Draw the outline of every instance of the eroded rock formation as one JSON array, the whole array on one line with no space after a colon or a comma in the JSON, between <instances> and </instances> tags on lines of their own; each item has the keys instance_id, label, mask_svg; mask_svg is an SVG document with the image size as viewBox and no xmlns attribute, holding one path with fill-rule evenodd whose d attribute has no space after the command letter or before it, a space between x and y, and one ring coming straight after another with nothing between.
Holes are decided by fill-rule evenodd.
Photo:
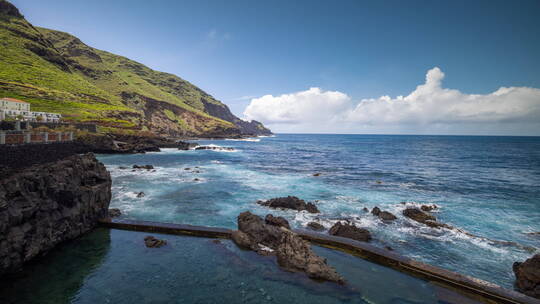
<instances>
[{"instance_id":1,"label":"eroded rock formation","mask_svg":"<svg viewBox=\"0 0 540 304\"><path fill-rule=\"evenodd\" d=\"M48 251L61 242L75 238L95 227L98 219L107 217L111 194L111 178L104 165L97 160L92 153L84 155L75 155L60 161L34 166L19 170L4 178L0 179L0 275L17 269L24 263Z\"/></svg>"},{"instance_id":2,"label":"eroded rock formation","mask_svg":"<svg viewBox=\"0 0 540 304\"><path fill-rule=\"evenodd\" d=\"M357 227L353 224L337 222L337 223L333 225L329 231L330 236L331 235L348 238L353 239L359 241L367 242L371 240L371 236L370 232L366 229Z\"/></svg>"},{"instance_id":3,"label":"eroded rock formation","mask_svg":"<svg viewBox=\"0 0 540 304\"><path fill-rule=\"evenodd\" d=\"M326 260L315 254L308 243L295 233L285 227L289 226L288 222L284 224L281 219L286 220L282 218L278 218L268 215L265 219L272 219L267 222L258 216L248 212L243 212L238 217L238 229L232 233L232 239L240 247L253 250L262 255L276 255L278 264L286 270L296 272L304 272L312 279L336 282L340 284L344 284L344 279L331 267L327 265ZM278 222L273 219L280 219Z\"/></svg>"},{"instance_id":4,"label":"eroded rock formation","mask_svg":"<svg viewBox=\"0 0 540 304\"><path fill-rule=\"evenodd\" d=\"M306 202L294 196L289 196L285 197L275 198L265 201L258 201L257 203L263 206L266 206L271 208L290 209L294 210L301 211L305 210L310 213L320 213L316 205L310 202Z\"/></svg>"},{"instance_id":5,"label":"eroded rock formation","mask_svg":"<svg viewBox=\"0 0 540 304\"><path fill-rule=\"evenodd\" d=\"M540 254L537 254L532 257L528 259L524 262L515 262L513 265L513 270L515 274L516 278L515 285L516 289L521 292L532 297L540 298Z\"/></svg>"}]
</instances>

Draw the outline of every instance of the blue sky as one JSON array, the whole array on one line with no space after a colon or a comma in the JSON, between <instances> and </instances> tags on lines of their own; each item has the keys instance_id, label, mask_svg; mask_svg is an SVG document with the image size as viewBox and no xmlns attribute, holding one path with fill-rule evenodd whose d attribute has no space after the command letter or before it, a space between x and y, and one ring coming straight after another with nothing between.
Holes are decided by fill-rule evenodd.
<instances>
[{"instance_id":1,"label":"blue sky","mask_svg":"<svg viewBox=\"0 0 540 304\"><path fill-rule=\"evenodd\" d=\"M65 31L75 35L91 46L125 56L145 64L154 69L173 73L195 84L230 106L235 114L242 116L252 98L270 94L275 97L320 88L323 93L328 91L345 93L352 103L389 94L393 98L399 95L407 96L419 85L424 83L427 71L438 66L444 73L444 87L456 89L465 94L489 94L503 87L540 87L540 1L173 1L99 0L89 1L55 0L47 1L11 0L34 25ZM294 122L267 121L282 130L303 131ZM264 113L253 113L249 117L264 120Z\"/></svg>"}]
</instances>

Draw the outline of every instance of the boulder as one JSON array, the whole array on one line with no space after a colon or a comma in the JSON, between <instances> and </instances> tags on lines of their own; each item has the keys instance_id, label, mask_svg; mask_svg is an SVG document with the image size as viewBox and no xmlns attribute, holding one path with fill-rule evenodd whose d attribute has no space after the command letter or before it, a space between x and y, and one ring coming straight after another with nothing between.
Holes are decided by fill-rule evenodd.
<instances>
[{"instance_id":1,"label":"boulder","mask_svg":"<svg viewBox=\"0 0 540 304\"><path fill-rule=\"evenodd\" d=\"M232 232L231 237L234 243L235 243L240 247L246 249L251 249L252 244L251 240L247 234L241 231L237 230L236 230Z\"/></svg>"},{"instance_id":2,"label":"boulder","mask_svg":"<svg viewBox=\"0 0 540 304\"><path fill-rule=\"evenodd\" d=\"M150 170L154 169L153 165L133 165L133 169L143 169Z\"/></svg>"},{"instance_id":3,"label":"boulder","mask_svg":"<svg viewBox=\"0 0 540 304\"><path fill-rule=\"evenodd\" d=\"M308 228L315 231L321 231L325 230L324 226L319 223L315 222L309 222L307 225Z\"/></svg>"},{"instance_id":4,"label":"boulder","mask_svg":"<svg viewBox=\"0 0 540 304\"><path fill-rule=\"evenodd\" d=\"M290 209L300 211L306 211L310 213L320 213L320 212L315 204L308 202L307 203L303 200L299 199L298 197L292 196L283 197L275 198L265 201L258 201L257 203L263 206L266 206L271 208Z\"/></svg>"},{"instance_id":5,"label":"boulder","mask_svg":"<svg viewBox=\"0 0 540 304\"><path fill-rule=\"evenodd\" d=\"M140 198L141 198L145 196L145 193L144 192L140 192L136 194L138 195L135 197Z\"/></svg>"},{"instance_id":6,"label":"boulder","mask_svg":"<svg viewBox=\"0 0 540 304\"><path fill-rule=\"evenodd\" d=\"M438 207L434 204L430 205L421 205L420 209L423 211L428 212L429 212L433 210L438 209Z\"/></svg>"},{"instance_id":7,"label":"boulder","mask_svg":"<svg viewBox=\"0 0 540 304\"><path fill-rule=\"evenodd\" d=\"M331 235L348 238L353 239L359 241L367 242L371 240L371 236L370 232L366 229L357 227L353 224L337 222L335 225L333 225L329 231L330 236Z\"/></svg>"},{"instance_id":8,"label":"boulder","mask_svg":"<svg viewBox=\"0 0 540 304\"><path fill-rule=\"evenodd\" d=\"M308 243L295 233L284 227L283 218L268 215L264 221L260 217L249 212L243 212L238 217L238 230L232 232L232 239L239 247L253 250L262 255L276 255L278 263L284 270L305 272L312 279L331 281L343 284L344 280L333 268L326 264L326 260L316 255L311 249ZM290 226L287 221L286 226Z\"/></svg>"},{"instance_id":9,"label":"boulder","mask_svg":"<svg viewBox=\"0 0 540 304\"><path fill-rule=\"evenodd\" d=\"M532 257L528 259L524 262L515 262L513 265L513 271L516 277L515 286L517 290L529 296L534 297L540 299L540 254L537 254Z\"/></svg>"},{"instance_id":10,"label":"boulder","mask_svg":"<svg viewBox=\"0 0 540 304\"><path fill-rule=\"evenodd\" d=\"M108 214L110 218L117 217L118 217L122 214L120 210L121 209L116 208L112 208L108 210Z\"/></svg>"},{"instance_id":11,"label":"boulder","mask_svg":"<svg viewBox=\"0 0 540 304\"><path fill-rule=\"evenodd\" d=\"M146 236L144 239L144 240L146 247L151 248L158 248L163 246L167 244L167 241L158 239L152 236Z\"/></svg>"},{"instance_id":12,"label":"boulder","mask_svg":"<svg viewBox=\"0 0 540 304\"><path fill-rule=\"evenodd\" d=\"M397 219L397 217L391 213L387 211L381 211L380 208L376 207L374 207L371 212L373 215L379 217L381 220L386 221L392 221Z\"/></svg>"},{"instance_id":13,"label":"boulder","mask_svg":"<svg viewBox=\"0 0 540 304\"><path fill-rule=\"evenodd\" d=\"M286 270L295 272L296 271L305 272L311 279L320 280L335 282L339 284L344 284L345 282L343 278L331 267L327 265L326 260L315 254L307 242L291 231L287 230L283 232L281 242L276 251L277 260L278 264Z\"/></svg>"},{"instance_id":14,"label":"boulder","mask_svg":"<svg viewBox=\"0 0 540 304\"><path fill-rule=\"evenodd\" d=\"M285 218L281 217L275 217L271 214L268 214L265 218L265 222L266 224L280 227L283 227L290 230L291 229L289 224L287 220Z\"/></svg>"},{"instance_id":15,"label":"boulder","mask_svg":"<svg viewBox=\"0 0 540 304\"><path fill-rule=\"evenodd\" d=\"M313 176L316 177L320 176L322 174L320 173L314 173Z\"/></svg>"},{"instance_id":16,"label":"boulder","mask_svg":"<svg viewBox=\"0 0 540 304\"><path fill-rule=\"evenodd\" d=\"M415 221L426 224L424 223L427 221L436 221L435 217L424 212L417 208L412 207L414 208L407 208L403 211L403 215Z\"/></svg>"}]
</instances>

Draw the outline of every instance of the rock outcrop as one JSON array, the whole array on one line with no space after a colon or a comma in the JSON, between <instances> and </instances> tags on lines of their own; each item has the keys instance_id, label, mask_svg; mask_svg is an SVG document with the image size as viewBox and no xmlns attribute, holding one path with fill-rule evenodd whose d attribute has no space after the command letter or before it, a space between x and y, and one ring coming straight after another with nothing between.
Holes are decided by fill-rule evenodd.
<instances>
[{"instance_id":1,"label":"rock outcrop","mask_svg":"<svg viewBox=\"0 0 540 304\"><path fill-rule=\"evenodd\" d=\"M116 208L112 208L108 210L108 214L110 218L117 217L121 216L122 214L120 209Z\"/></svg>"},{"instance_id":2,"label":"rock outcrop","mask_svg":"<svg viewBox=\"0 0 540 304\"><path fill-rule=\"evenodd\" d=\"M453 229L455 228L451 226L443 223L437 222L436 218L433 216L417 208L407 208L403 211L403 215L413 220L426 225L433 228L440 228Z\"/></svg>"},{"instance_id":3,"label":"rock outcrop","mask_svg":"<svg viewBox=\"0 0 540 304\"><path fill-rule=\"evenodd\" d=\"M330 236L331 235L348 238L353 239L359 241L367 242L371 240L371 236L370 232L366 229L357 227L353 224L337 222L337 223L333 225L329 231Z\"/></svg>"},{"instance_id":4,"label":"rock outcrop","mask_svg":"<svg viewBox=\"0 0 540 304\"><path fill-rule=\"evenodd\" d=\"M95 227L98 219L106 218L111 197L111 178L104 165L97 160L92 153L84 155L75 155L60 161L28 167L20 170L0 179L0 275L16 270L26 262L48 251L61 242L75 238Z\"/></svg>"},{"instance_id":5,"label":"rock outcrop","mask_svg":"<svg viewBox=\"0 0 540 304\"><path fill-rule=\"evenodd\" d=\"M145 245L146 247L151 248L158 248L163 246L167 244L167 241L158 239L152 236L146 236L144 239Z\"/></svg>"},{"instance_id":6,"label":"rock outcrop","mask_svg":"<svg viewBox=\"0 0 540 304\"><path fill-rule=\"evenodd\" d=\"M298 197L292 196L285 197L275 198L265 201L258 201L257 203L263 206L266 206L272 208L286 209L290 209L300 211L306 211L310 213L318 213L320 212L315 204L308 202L307 203L303 200L299 199Z\"/></svg>"},{"instance_id":7,"label":"rock outcrop","mask_svg":"<svg viewBox=\"0 0 540 304\"><path fill-rule=\"evenodd\" d=\"M326 260L320 257L314 253L308 243L295 233L285 227L290 225L288 223L285 225L279 220L279 225L274 225L274 219L283 219L268 215L265 219L273 219L268 223L258 216L248 212L243 212L238 217L238 230L232 232L232 240L240 247L253 250L262 255L276 255L277 259L279 265L286 270L296 272L305 272L311 278L317 280L332 281L340 284L344 284L344 279L331 267L327 265Z\"/></svg>"},{"instance_id":8,"label":"rock outcrop","mask_svg":"<svg viewBox=\"0 0 540 304\"><path fill-rule=\"evenodd\" d=\"M281 217L275 217L271 214L268 214L265 218L265 223L269 225L275 225L273 226L283 227L290 230L291 229L288 222L285 218Z\"/></svg>"},{"instance_id":9,"label":"rock outcrop","mask_svg":"<svg viewBox=\"0 0 540 304\"><path fill-rule=\"evenodd\" d=\"M315 231L321 231L325 230L324 226L319 223L315 222L309 222L307 225L308 228Z\"/></svg>"},{"instance_id":10,"label":"rock outcrop","mask_svg":"<svg viewBox=\"0 0 540 304\"><path fill-rule=\"evenodd\" d=\"M376 207L374 207L371 212L373 215L379 217L381 220L386 221L392 221L397 219L397 217L393 214L387 211L381 211L380 208Z\"/></svg>"},{"instance_id":11,"label":"rock outcrop","mask_svg":"<svg viewBox=\"0 0 540 304\"><path fill-rule=\"evenodd\" d=\"M516 277L515 286L517 290L529 296L534 297L540 299L540 254L537 254L532 257L528 259L524 262L515 262L513 265L513 270Z\"/></svg>"}]
</instances>

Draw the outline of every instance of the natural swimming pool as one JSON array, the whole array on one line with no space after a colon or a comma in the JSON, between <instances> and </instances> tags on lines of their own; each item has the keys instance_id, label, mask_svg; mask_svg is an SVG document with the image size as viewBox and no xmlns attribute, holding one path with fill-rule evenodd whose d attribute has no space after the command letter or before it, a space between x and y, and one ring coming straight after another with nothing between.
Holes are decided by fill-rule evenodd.
<instances>
[{"instance_id":1,"label":"natural swimming pool","mask_svg":"<svg viewBox=\"0 0 540 304\"><path fill-rule=\"evenodd\" d=\"M2 282L0 287L3 303L11 304L54 303L257 303L442 303L457 299L461 304L468 299L434 284L364 260L339 251L313 246L314 250L322 256L346 278L348 284L341 286L331 283L320 283L309 279L303 274L283 271L277 265L274 258L260 256L253 252L241 250L230 241L184 236L153 234L169 243L162 248L146 248L143 241L147 233L99 228L78 239L64 244L46 256L26 266L22 272Z\"/></svg>"}]
</instances>

